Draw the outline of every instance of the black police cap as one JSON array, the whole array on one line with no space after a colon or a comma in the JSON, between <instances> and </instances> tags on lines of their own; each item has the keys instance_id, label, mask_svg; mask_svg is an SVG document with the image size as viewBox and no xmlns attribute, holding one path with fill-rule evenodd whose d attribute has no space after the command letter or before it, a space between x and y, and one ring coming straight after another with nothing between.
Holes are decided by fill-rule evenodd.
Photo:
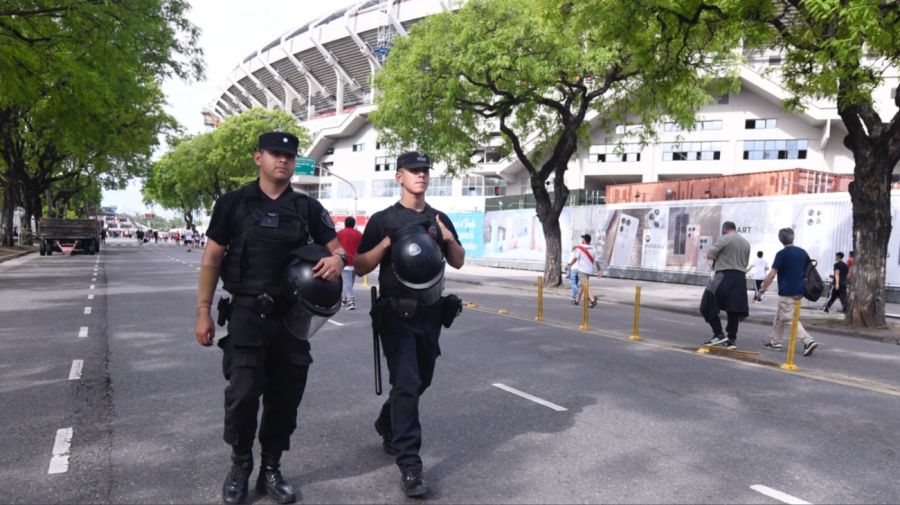
<instances>
[{"instance_id":1,"label":"black police cap","mask_svg":"<svg viewBox=\"0 0 900 505\"><path fill-rule=\"evenodd\" d=\"M258 150L264 150L274 152L283 153L296 156L298 152L299 140L297 137L289 133L281 132L268 132L259 136L258 141Z\"/></svg>"},{"instance_id":2,"label":"black police cap","mask_svg":"<svg viewBox=\"0 0 900 505\"><path fill-rule=\"evenodd\" d=\"M415 151L408 151L399 155L397 159L397 168L418 169L424 168L431 169L431 162L428 156L422 153Z\"/></svg>"}]
</instances>

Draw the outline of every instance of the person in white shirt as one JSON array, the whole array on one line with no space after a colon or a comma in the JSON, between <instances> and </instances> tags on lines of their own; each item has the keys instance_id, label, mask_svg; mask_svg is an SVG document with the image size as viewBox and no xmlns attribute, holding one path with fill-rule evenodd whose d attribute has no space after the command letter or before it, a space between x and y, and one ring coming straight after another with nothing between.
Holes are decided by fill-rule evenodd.
<instances>
[{"instance_id":1,"label":"person in white shirt","mask_svg":"<svg viewBox=\"0 0 900 505\"><path fill-rule=\"evenodd\" d=\"M193 231L189 228L185 230L183 238L186 249L188 253L192 250L193 240Z\"/></svg>"},{"instance_id":2,"label":"person in white shirt","mask_svg":"<svg viewBox=\"0 0 900 505\"><path fill-rule=\"evenodd\" d=\"M757 258L748 270L751 274L751 278L755 281L755 289L754 302L759 304L762 300L762 296L760 293L761 286L766 277L770 267L767 261L763 257L763 251L757 251Z\"/></svg>"},{"instance_id":3,"label":"person in white shirt","mask_svg":"<svg viewBox=\"0 0 900 505\"><path fill-rule=\"evenodd\" d=\"M585 290L585 281L590 277L597 275L597 271L595 267L595 258L597 254L596 250L590 245L591 241L591 234L585 234L581 237L582 243L574 249L568 264L570 268L577 263L577 270L579 289L578 294L572 304L579 304ZM592 308L597 305L597 301L588 285L587 295Z\"/></svg>"}]
</instances>

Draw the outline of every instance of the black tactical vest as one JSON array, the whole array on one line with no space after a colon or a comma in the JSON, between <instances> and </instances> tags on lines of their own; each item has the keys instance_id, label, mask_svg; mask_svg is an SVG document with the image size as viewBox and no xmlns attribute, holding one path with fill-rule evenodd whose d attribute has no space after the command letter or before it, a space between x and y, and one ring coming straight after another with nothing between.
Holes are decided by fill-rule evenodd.
<instances>
[{"instance_id":1,"label":"black tactical vest","mask_svg":"<svg viewBox=\"0 0 900 505\"><path fill-rule=\"evenodd\" d=\"M255 295L266 293L274 296L283 295L282 282L287 264L289 252L300 246L311 242L308 225L309 197L295 191L281 198L274 204L263 210L263 198L258 189L249 185L241 188L241 196L231 217L236 226L232 240L226 251L222 273L224 289L232 294Z\"/></svg>"}]
</instances>

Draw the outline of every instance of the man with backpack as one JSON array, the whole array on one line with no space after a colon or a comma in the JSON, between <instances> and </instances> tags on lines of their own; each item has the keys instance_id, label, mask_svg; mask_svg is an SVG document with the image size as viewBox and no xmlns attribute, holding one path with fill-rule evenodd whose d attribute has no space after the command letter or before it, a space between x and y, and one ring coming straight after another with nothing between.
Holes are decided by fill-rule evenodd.
<instances>
[{"instance_id":1,"label":"man with backpack","mask_svg":"<svg viewBox=\"0 0 900 505\"><path fill-rule=\"evenodd\" d=\"M805 250L794 245L794 231L790 228L782 228L778 233L779 241L785 246L775 256L771 269L760 290L760 294L764 293L777 274L779 302L774 318L771 340L763 345L766 349L775 350L782 350L783 346L781 342L785 328L791 324L793 317L793 308L795 301L803 297L807 290L806 286L807 266L812 261ZM807 333L802 324L798 320L797 329L797 336L803 344L803 356L811 356L819 344Z\"/></svg>"},{"instance_id":2,"label":"man with backpack","mask_svg":"<svg viewBox=\"0 0 900 505\"><path fill-rule=\"evenodd\" d=\"M583 295L588 295L591 309L597 305L596 298L591 291L589 286L587 286L587 293L585 293L585 282L589 277L597 275L597 269L595 265L596 250L590 245L591 241L591 234L585 234L581 236L583 242L574 249L568 264L570 268L577 263L577 275L579 288L578 295L572 299L572 303L578 305Z\"/></svg>"}]
</instances>

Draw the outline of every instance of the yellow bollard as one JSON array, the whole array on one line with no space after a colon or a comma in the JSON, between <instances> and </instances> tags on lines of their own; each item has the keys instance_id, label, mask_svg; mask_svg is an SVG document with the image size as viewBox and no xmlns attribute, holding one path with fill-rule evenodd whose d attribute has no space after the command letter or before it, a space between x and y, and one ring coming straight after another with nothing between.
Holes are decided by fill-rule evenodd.
<instances>
[{"instance_id":1,"label":"yellow bollard","mask_svg":"<svg viewBox=\"0 0 900 505\"><path fill-rule=\"evenodd\" d=\"M636 341L642 340L638 332L639 325L640 311L641 285L637 285L635 289L634 315L633 322L633 329L632 333L629 337L629 340Z\"/></svg>"},{"instance_id":2,"label":"yellow bollard","mask_svg":"<svg viewBox=\"0 0 900 505\"><path fill-rule=\"evenodd\" d=\"M585 277L584 281L582 294L583 298L583 320L579 330L586 331L590 330L589 329L589 278Z\"/></svg>"},{"instance_id":3,"label":"yellow bollard","mask_svg":"<svg viewBox=\"0 0 900 505\"><path fill-rule=\"evenodd\" d=\"M367 274L363 276L363 286L369 286L368 280L368 276Z\"/></svg>"},{"instance_id":4,"label":"yellow bollard","mask_svg":"<svg viewBox=\"0 0 900 505\"><path fill-rule=\"evenodd\" d=\"M543 277L539 275L537 278L537 289L538 293L537 314L535 320L539 321L543 321Z\"/></svg>"},{"instance_id":5,"label":"yellow bollard","mask_svg":"<svg viewBox=\"0 0 900 505\"><path fill-rule=\"evenodd\" d=\"M782 364L779 368L790 371L794 371L798 368L794 363L795 349L801 301L797 299L794 304L793 316L792 320L786 363Z\"/></svg>"}]
</instances>

